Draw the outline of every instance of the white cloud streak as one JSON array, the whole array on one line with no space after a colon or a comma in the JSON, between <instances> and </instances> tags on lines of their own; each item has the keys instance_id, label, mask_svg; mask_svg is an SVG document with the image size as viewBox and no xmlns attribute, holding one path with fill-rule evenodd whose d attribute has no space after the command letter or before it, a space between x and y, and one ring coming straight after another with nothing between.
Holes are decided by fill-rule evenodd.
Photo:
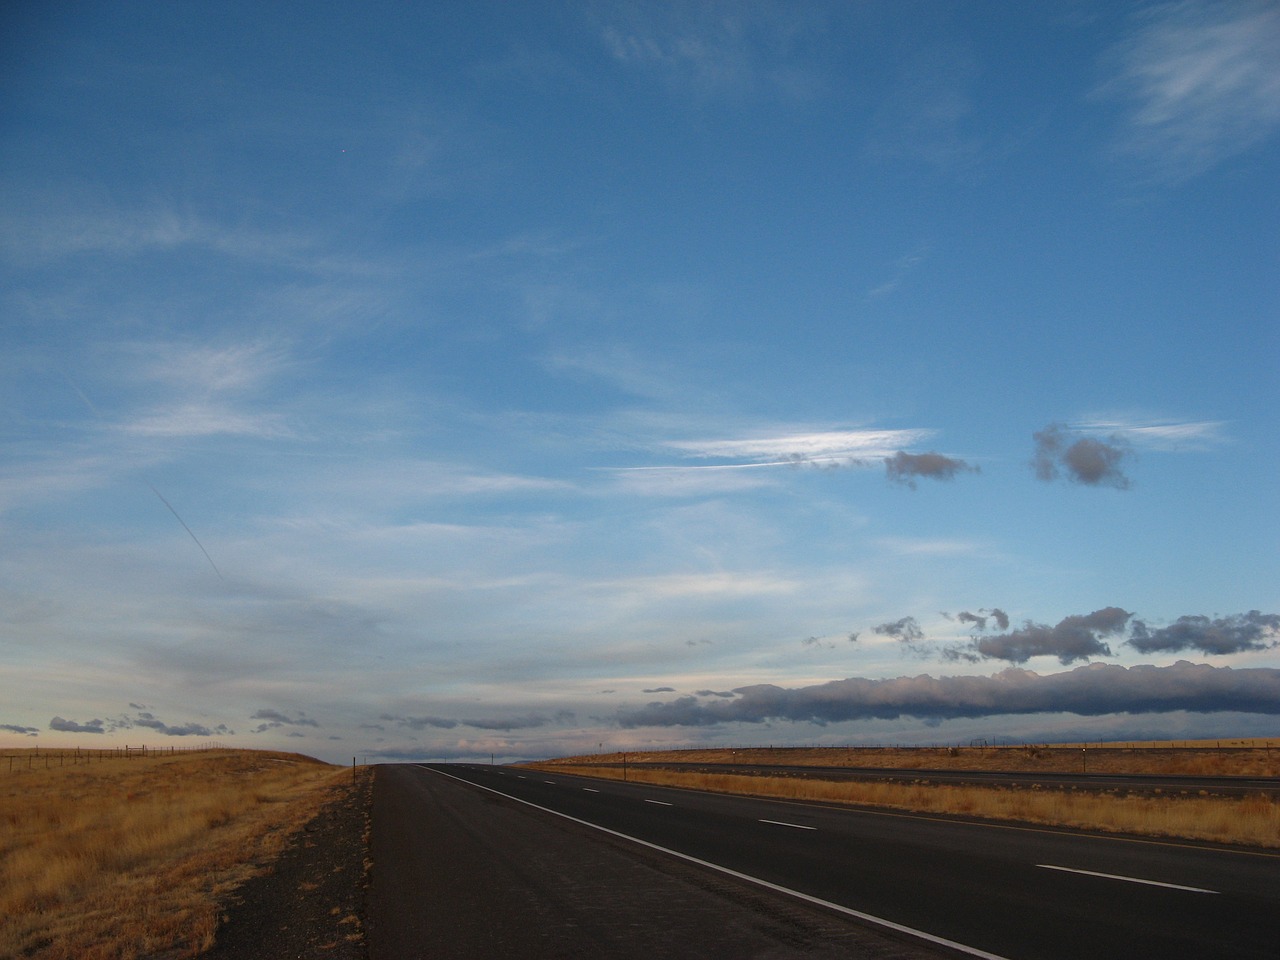
<instances>
[{"instance_id":1,"label":"white cloud streak","mask_svg":"<svg viewBox=\"0 0 1280 960\"><path fill-rule=\"evenodd\" d=\"M693 458L714 458L743 460L762 465L781 465L800 462L823 463L854 463L866 460L887 458L896 452L930 437L934 431L925 429L861 430L802 432L770 436L724 439L668 441L667 446Z\"/></svg>"},{"instance_id":2,"label":"white cloud streak","mask_svg":"<svg viewBox=\"0 0 1280 960\"><path fill-rule=\"evenodd\" d=\"M1116 54L1118 73L1101 92L1118 94L1129 102L1128 127L1119 145L1122 151L1142 158L1169 179L1178 180L1192 176L1271 137L1280 125L1280 8L1273 3L1247 0L1240 2L1188 2L1160 5L1140 14L1134 34Z\"/></svg>"}]
</instances>

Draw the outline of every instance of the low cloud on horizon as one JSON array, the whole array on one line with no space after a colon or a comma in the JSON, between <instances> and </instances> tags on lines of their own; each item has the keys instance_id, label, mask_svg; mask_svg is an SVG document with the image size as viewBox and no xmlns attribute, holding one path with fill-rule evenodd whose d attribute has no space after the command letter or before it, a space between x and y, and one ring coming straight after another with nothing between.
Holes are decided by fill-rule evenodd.
<instances>
[{"instance_id":1,"label":"low cloud on horizon","mask_svg":"<svg viewBox=\"0 0 1280 960\"><path fill-rule=\"evenodd\" d=\"M794 689L761 683L736 689L736 700L700 702L693 696L619 712L618 721L622 727L701 727L726 723L805 722L819 725L854 720L916 718L927 722L1003 715L1065 713L1089 716L1187 711L1195 713L1239 712L1280 715L1280 669L1217 667L1180 660L1172 666L1091 664L1058 674L1042 675L1014 666L992 676L902 677L881 680L853 677Z\"/></svg>"}]
</instances>

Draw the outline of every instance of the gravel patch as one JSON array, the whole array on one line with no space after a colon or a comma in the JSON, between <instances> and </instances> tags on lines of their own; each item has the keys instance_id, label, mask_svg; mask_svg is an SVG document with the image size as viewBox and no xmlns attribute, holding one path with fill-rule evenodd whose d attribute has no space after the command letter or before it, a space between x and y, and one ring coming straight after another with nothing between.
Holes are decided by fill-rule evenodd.
<instances>
[{"instance_id":1,"label":"gravel patch","mask_svg":"<svg viewBox=\"0 0 1280 960\"><path fill-rule=\"evenodd\" d=\"M368 768L357 772L353 782L338 789L335 795L297 835L265 873L244 883L224 909L213 949L202 955L213 960L260 960L294 958L301 960L368 960L365 932L365 905L372 776Z\"/></svg>"}]
</instances>

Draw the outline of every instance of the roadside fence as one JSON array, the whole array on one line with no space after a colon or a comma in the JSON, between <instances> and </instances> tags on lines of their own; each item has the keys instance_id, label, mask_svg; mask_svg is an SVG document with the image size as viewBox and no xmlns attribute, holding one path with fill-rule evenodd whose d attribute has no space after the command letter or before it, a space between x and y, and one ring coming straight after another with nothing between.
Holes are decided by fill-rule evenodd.
<instances>
[{"instance_id":1,"label":"roadside fence","mask_svg":"<svg viewBox=\"0 0 1280 960\"><path fill-rule=\"evenodd\" d=\"M103 748L45 748L37 747L0 754L0 771L11 773L102 762L110 760L154 759L176 755L222 751L230 748L219 742L207 741L198 746L180 747L174 745L159 747L144 745L127 745Z\"/></svg>"}]
</instances>

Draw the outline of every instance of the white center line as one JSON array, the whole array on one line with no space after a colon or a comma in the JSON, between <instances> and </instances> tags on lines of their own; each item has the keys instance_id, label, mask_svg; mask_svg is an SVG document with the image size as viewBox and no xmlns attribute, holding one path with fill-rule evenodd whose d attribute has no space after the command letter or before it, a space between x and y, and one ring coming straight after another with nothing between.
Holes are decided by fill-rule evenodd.
<instances>
[{"instance_id":1,"label":"white center line","mask_svg":"<svg viewBox=\"0 0 1280 960\"><path fill-rule=\"evenodd\" d=\"M1046 864L1036 864L1042 868L1102 878L1136 883L1172 889L1210 894L1218 894L1218 891L1145 879L1110 874L1086 870Z\"/></svg>"},{"instance_id":2,"label":"white center line","mask_svg":"<svg viewBox=\"0 0 1280 960\"><path fill-rule=\"evenodd\" d=\"M583 788L585 792L590 792L597 793L601 792L599 790L592 788Z\"/></svg>"},{"instance_id":3,"label":"white center line","mask_svg":"<svg viewBox=\"0 0 1280 960\"><path fill-rule=\"evenodd\" d=\"M549 784L555 785L557 783L554 781L549 780L545 780L542 782Z\"/></svg>"},{"instance_id":4,"label":"white center line","mask_svg":"<svg viewBox=\"0 0 1280 960\"><path fill-rule=\"evenodd\" d=\"M644 802L660 805L671 806L674 804L672 803L658 800L650 799L646 798Z\"/></svg>"},{"instance_id":5,"label":"white center line","mask_svg":"<svg viewBox=\"0 0 1280 960\"><path fill-rule=\"evenodd\" d=\"M763 823L783 826L798 829L816 831L816 827L811 826L779 821L764 819L760 819L759 822Z\"/></svg>"}]
</instances>

